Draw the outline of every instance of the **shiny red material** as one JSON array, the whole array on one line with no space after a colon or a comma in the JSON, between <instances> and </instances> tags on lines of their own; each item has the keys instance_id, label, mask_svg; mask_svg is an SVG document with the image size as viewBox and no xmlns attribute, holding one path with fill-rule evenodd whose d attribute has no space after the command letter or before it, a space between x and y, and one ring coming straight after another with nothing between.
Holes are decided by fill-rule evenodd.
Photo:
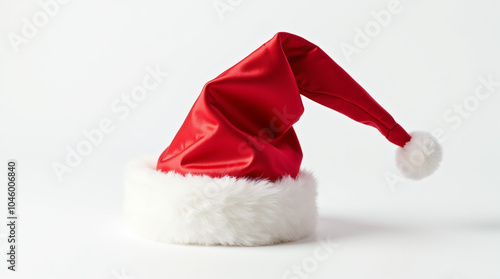
<instances>
[{"instance_id":1,"label":"shiny red material","mask_svg":"<svg viewBox=\"0 0 500 279\"><path fill-rule=\"evenodd\" d=\"M273 181L287 175L294 177L298 174L302 158L301 148L292 125L297 122L304 111L301 95L341 113L359 122L375 127L391 142L402 147L411 138L377 102L335 62L317 46L298 36L287 33L278 33L269 41L238 63L207 83L189 113L185 121L170 145L161 155L158 161L157 169L165 172L172 171L182 174L203 174L213 177L230 176L268 179ZM319 122L326 129L334 129L334 124Z\"/></svg>"}]
</instances>

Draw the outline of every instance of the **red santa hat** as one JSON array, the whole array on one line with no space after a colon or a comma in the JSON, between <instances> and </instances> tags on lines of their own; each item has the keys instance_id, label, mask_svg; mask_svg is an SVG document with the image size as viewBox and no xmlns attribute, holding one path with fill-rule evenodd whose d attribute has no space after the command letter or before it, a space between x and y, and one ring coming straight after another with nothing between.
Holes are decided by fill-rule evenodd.
<instances>
[{"instance_id":1,"label":"red santa hat","mask_svg":"<svg viewBox=\"0 0 500 279\"><path fill-rule=\"evenodd\" d=\"M125 184L124 216L127 227L139 235L155 241L173 243L215 245L263 245L297 240L311 234L315 229L317 219L316 194L316 182L311 173L300 169L302 152L293 127L304 111L301 95L341 113L356 121L376 128L389 141L398 146L397 164L402 173L409 178L420 179L435 171L441 159L441 148L435 138L425 132L408 133L355 81L320 48L299 36L287 33L279 33L244 59L206 84L172 142L158 158L137 160L131 163L126 173Z\"/></svg>"}]
</instances>

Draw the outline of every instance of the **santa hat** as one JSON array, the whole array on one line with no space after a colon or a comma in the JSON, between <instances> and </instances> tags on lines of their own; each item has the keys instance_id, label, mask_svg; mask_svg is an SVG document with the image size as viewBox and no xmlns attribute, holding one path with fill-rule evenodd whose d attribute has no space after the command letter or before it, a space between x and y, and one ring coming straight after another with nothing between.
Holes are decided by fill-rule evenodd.
<instances>
[{"instance_id":1,"label":"santa hat","mask_svg":"<svg viewBox=\"0 0 500 279\"><path fill-rule=\"evenodd\" d=\"M170 243L217 245L263 245L298 240L314 232L317 219L316 182L311 173L300 169L302 154L301 148L292 125L298 121L304 110L301 95L341 113L358 122L375 127L391 142L400 147L397 153L397 164L402 173L409 178L420 179L435 171L441 159L441 148L435 138L424 132L407 133L375 100L321 49L303 38L287 33L278 33L273 38L244 59L206 84L173 141L159 157L142 159L131 163L126 173L125 184L124 216L127 227L139 235L151 240Z\"/></svg>"}]
</instances>

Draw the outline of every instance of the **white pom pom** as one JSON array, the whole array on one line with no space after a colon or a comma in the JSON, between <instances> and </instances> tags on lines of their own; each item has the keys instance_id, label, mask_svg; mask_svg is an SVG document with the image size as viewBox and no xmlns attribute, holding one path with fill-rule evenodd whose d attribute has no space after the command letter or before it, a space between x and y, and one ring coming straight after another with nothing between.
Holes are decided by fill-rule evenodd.
<instances>
[{"instance_id":1,"label":"white pom pom","mask_svg":"<svg viewBox=\"0 0 500 279\"><path fill-rule=\"evenodd\" d=\"M430 175L438 168L442 157L442 149L436 138L427 132L418 131L410 133L411 140L405 144L404 148L398 148L396 155L396 160L397 166L400 171L405 177L417 180Z\"/></svg>"}]
</instances>

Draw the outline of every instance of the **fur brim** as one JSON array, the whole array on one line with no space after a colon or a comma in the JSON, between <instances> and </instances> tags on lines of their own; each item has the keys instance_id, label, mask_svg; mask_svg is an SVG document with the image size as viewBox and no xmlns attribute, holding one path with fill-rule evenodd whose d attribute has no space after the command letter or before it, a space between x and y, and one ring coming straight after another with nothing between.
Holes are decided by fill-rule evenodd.
<instances>
[{"instance_id":1,"label":"fur brim","mask_svg":"<svg viewBox=\"0 0 500 279\"><path fill-rule=\"evenodd\" d=\"M141 159L132 162L126 171L125 182L124 217L126 226L135 233L149 240L168 243L212 245L229 245L252 246L273 244L298 240L307 236L315 230L317 221L316 192L316 182L311 173L302 170L295 179L288 176L274 182L231 177L214 178L200 175L182 175L171 172L167 173L155 170L156 160Z\"/></svg>"}]
</instances>

